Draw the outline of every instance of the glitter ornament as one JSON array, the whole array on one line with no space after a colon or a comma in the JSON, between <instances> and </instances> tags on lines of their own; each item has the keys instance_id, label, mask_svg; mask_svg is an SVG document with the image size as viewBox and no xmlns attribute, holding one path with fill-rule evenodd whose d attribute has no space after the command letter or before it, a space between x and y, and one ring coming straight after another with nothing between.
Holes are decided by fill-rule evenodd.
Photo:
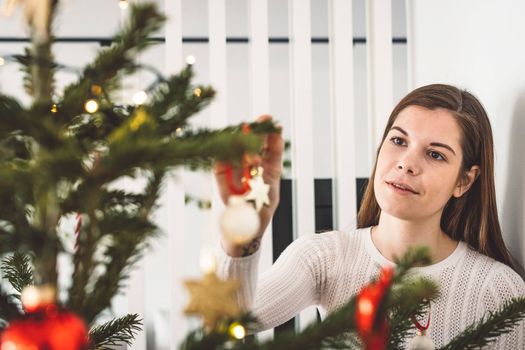
<instances>
[{"instance_id":1,"label":"glitter ornament","mask_svg":"<svg viewBox=\"0 0 525 350\"><path fill-rule=\"evenodd\" d=\"M210 330L217 328L221 320L238 317L242 312L236 301L236 294L240 284L234 280L230 280L224 281L218 278L215 273L208 273L200 280L186 280L184 283L190 294L190 300L189 304L184 311L186 315L197 315L201 317L206 328Z\"/></svg>"}]
</instances>

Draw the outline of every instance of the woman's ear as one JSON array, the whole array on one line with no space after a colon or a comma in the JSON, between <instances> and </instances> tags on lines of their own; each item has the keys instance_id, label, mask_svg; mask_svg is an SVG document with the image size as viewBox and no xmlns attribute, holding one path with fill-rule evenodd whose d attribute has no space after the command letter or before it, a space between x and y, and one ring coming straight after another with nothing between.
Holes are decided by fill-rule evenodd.
<instances>
[{"instance_id":1,"label":"woman's ear","mask_svg":"<svg viewBox=\"0 0 525 350\"><path fill-rule=\"evenodd\" d=\"M470 169L461 176L454 190L453 195L454 197L458 198L468 191L479 175L480 169L478 165L473 165Z\"/></svg>"}]
</instances>

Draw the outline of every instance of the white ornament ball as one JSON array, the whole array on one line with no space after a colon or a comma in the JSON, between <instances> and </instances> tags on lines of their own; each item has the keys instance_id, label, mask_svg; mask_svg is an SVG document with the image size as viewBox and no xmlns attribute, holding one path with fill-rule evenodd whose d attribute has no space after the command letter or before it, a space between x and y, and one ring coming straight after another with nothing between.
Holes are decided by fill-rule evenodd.
<instances>
[{"instance_id":1,"label":"white ornament ball","mask_svg":"<svg viewBox=\"0 0 525 350\"><path fill-rule=\"evenodd\" d=\"M431 338L427 336L419 335L418 335L412 339L408 346L408 350L433 350L436 348L435 347Z\"/></svg>"},{"instance_id":2,"label":"white ornament ball","mask_svg":"<svg viewBox=\"0 0 525 350\"><path fill-rule=\"evenodd\" d=\"M254 239L259 229L260 224L260 220L256 210L249 204L246 201L242 196L233 195L228 198L228 204L220 219L220 225L223 236L227 241L237 245L242 245L247 243Z\"/></svg>"}]
</instances>

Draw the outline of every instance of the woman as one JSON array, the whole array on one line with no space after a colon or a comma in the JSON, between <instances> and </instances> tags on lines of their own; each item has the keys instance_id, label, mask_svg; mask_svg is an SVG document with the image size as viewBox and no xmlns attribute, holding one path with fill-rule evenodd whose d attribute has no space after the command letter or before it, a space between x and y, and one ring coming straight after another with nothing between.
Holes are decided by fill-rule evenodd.
<instances>
[{"instance_id":1,"label":"woman","mask_svg":"<svg viewBox=\"0 0 525 350\"><path fill-rule=\"evenodd\" d=\"M244 246L233 246L227 242L222 242L223 251L220 256L219 273L224 277L236 277L244 283L238 301L245 309L252 310L261 323L261 330L274 327L293 317L307 306L318 305L323 311L330 312L343 305L369 281L378 274L379 266L392 265L394 257L403 255L409 247L423 245L430 248L433 264L415 269L420 275L432 277L440 286L440 297L431 304L430 326L427 333L438 348L445 345L466 327L511 297L525 295L525 283L513 269L510 255L504 244L497 216L493 170L493 144L491 127L486 113L479 101L471 94L448 85L436 84L416 89L399 102L389 118L377 155L376 163L358 215L358 228L349 232L339 231L301 237L292 243L269 270L257 278L258 246L263 233L278 203L279 183L283 146L280 134L268 137L265 157L252 160L264 167L265 181L270 184L272 205L261 213L262 225L260 233L254 241ZM497 349L524 349L525 322L521 322L512 333L500 337L491 347ZM219 164L215 170L223 199L227 199L228 191Z\"/></svg>"}]
</instances>

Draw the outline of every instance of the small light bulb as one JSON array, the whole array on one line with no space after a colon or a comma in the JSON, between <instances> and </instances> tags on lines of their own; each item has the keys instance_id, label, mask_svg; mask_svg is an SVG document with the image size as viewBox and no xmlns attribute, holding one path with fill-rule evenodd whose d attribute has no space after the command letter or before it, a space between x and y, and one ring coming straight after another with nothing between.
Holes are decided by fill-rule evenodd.
<instances>
[{"instance_id":1,"label":"small light bulb","mask_svg":"<svg viewBox=\"0 0 525 350\"><path fill-rule=\"evenodd\" d=\"M0 56L0 66L4 65L5 63L5 59L4 58Z\"/></svg>"},{"instance_id":2,"label":"small light bulb","mask_svg":"<svg viewBox=\"0 0 525 350\"><path fill-rule=\"evenodd\" d=\"M200 258L200 267L202 272L207 274L216 272L217 262L215 256L212 249L206 246L201 249Z\"/></svg>"},{"instance_id":3,"label":"small light bulb","mask_svg":"<svg viewBox=\"0 0 525 350\"><path fill-rule=\"evenodd\" d=\"M200 97L202 92L203 91L199 88L195 88L194 91L195 96Z\"/></svg>"},{"instance_id":4,"label":"small light bulb","mask_svg":"<svg viewBox=\"0 0 525 350\"><path fill-rule=\"evenodd\" d=\"M91 91L93 95L97 96L101 94L102 92L102 87L99 85L95 84L91 86Z\"/></svg>"},{"instance_id":5,"label":"small light bulb","mask_svg":"<svg viewBox=\"0 0 525 350\"><path fill-rule=\"evenodd\" d=\"M148 97L147 93L143 91L140 91L134 94L136 95L133 96L133 100L136 105L141 105L145 103Z\"/></svg>"},{"instance_id":6,"label":"small light bulb","mask_svg":"<svg viewBox=\"0 0 525 350\"><path fill-rule=\"evenodd\" d=\"M193 65L196 61L195 57L192 55L190 55L186 57L186 63L190 65Z\"/></svg>"},{"instance_id":7,"label":"small light bulb","mask_svg":"<svg viewBox=\"0 0 525 350\"><path fill-rule=\"evenodd\" d=\"M1 350L17 350L17 346L14 342L10 341L5 341L1 346Z\"/></svg>"},{"instance_id":8,"label":"small light bulb","mask_svg":"<svg viewBox=\"0 0 525 350\"><path fill-rule=\"evenodd\" d=\"M239 340L244 338L246 334L245 328L239 323L237 322L235 322L231 324L229 328L229 332L231 336Z\"/></svg>"},{"instance_id":9,"label":"small light bulb","mask_svg":"<svg viewBox=\"0 0 525 350\"><path fill-rule=\"evenodd\" d=\"M87 112L91 114L97 112L99 108L99 105L97 101L93 99L89 99L85 104L84 107L86 111Z\"/></svg>"},{"instance_id":10,"label":"small light bulb","mask_svg":"<svg viewBox=\"0 0 525 350\"><path fill-rule=\"evenodd\" d=\"M129 4L127 0L120 0L118 6L119 4L120 9L124 10L128 8Z\"/></svg>"},{"instance_id":11,"label":"small light bulb","mask_svg":"<svg viewBox=\"0 0 525 350\"><path fill-rule=\"evenodd\" d=\"M57 113L57 106L58 105L54 104L51 106L51 110L50 110L53 114Z\"/></svg>"},{"instance_id":12,"label":"small light bulb","mask_svg":"<svg viewBox=\"0 0 525 350\"><path fill-rule=\"evenodd\" d=\"M23 305L26 310L31 311L37 309L40 304L40 294L37 287L31 285L24 288L21 294L21 300Z\"/></svg>"}]
</instances>

